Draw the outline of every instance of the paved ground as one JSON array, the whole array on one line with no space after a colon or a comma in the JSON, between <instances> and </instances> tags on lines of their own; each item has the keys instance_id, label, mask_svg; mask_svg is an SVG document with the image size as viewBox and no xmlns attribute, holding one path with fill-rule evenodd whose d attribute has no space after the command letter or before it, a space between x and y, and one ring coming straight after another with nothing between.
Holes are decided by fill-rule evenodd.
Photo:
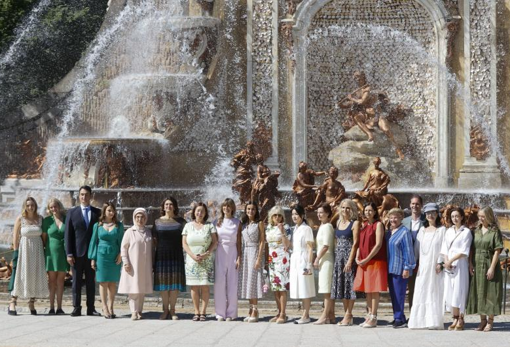
<instances>
[{"instance_id":1,"label":"paved ground","mask_svg":"<svg viewBox=\"0 0 510 347\"><path fill-rule=\"evenodd\" d=\"M428 346L453 346L457 347L472 346L510 346L510 315L496 317L495 331L488 333L482 333L473 331L477 317L469 316L466 331L420 331L405 329L394 329L386 325L392 318L387 306L379 315L379 326L374 329L363 329L355 325L351 327L340 327L336 325L297 325L291 322L281 325L266 322L275 312L269 309L262 310L263 321L258 323L245 323L240 320L229 322L216 322L211 316L207 322L192 322L190 313L179 313L180 321L159 321L160 307L149 305L142 321L131 321L126 305L118 305L116 312L120 317L112 320L107 320L101 317L46 316L47 303L37 303L38 316L30 316L25 303L20 302L18 309L18 316L7 316L6 304L2 304L3 309L0 313L0 324L2 331L0 346L46 346L50 347L99 346L145 346L149 347L170 346L202 347L209 346L263 346L267 347L302 346L345 346L354 347L377 346L411 346L415 347ZM299 317L300 313L295 305L288 312L291 319ZM319 310L314 310L311 317L319 317ZM362 315L362 310L358 309L356 313L358 317ZM244 317L246 310L242 309L239 314ZM65 312L71 312L71 307L65 307ZM360 323L363 319L357 318L355 323ZM446 316L446 322L450 323L450 317ZM212 307L207 310L212 313Z\"/></svg>"}]
</instances>

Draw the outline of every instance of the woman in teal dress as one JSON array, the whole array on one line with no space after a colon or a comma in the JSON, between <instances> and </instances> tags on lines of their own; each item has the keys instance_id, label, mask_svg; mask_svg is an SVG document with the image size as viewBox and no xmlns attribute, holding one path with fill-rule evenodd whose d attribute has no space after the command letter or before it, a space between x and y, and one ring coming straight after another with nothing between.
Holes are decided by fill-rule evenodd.
<instances>
[{"instance_id":1,"label":"woman in teal dress","mask_svg":"<svg viewBox=\"0 0 510 347\"><path fill-rule=\"evenodd\" d=\"M61 202L54 198L49 200L47 207L49 216L44 219L42 225L42 236L45 247L46 270L48 273L50 308L48 314L53 315L58 315L65 314L62 308L62 301L63 297L65 276L70 267L67 262L64 244L65 216L65 211ZM57 299L57 309L55 312L55 295Z\"/></svg>"},{"instance_id":2,"label":"woman in teal dress","mask_svg":"<svg viewBox=\"0 0 510 347\"><path fill-rule=\"evenodd\" d=\"M503 248L502 235L491 207L485 207L478 212L478 217L480 222L479 226L475 229L470 255L470 272L471 276L470 283L468 301L466 308L467 314L479 314L481 321L479 325L475 330L487 332L493 330L494 316L501 314L501 308L503 288L503 277L499 260L499 256Z\"/></svg>"},{"instance_id":3,"label":"woman in teal dress","mask_svg":"<svg viewBox=\"0 0 510 347\"><path fill-rule=\"evenodd\" d=\"M120 249L124 232L124 228L122 223L117 221L115 205L108 203L103 206L99 222L94 225L93 232L88 253L92 268L96 271L96 280L100 286L100 295L103 306L103 316L108 319L116 317L113 310L114 301L117 290L117 284L120 280L121 260Z\"/></svg>"}]
</instances>

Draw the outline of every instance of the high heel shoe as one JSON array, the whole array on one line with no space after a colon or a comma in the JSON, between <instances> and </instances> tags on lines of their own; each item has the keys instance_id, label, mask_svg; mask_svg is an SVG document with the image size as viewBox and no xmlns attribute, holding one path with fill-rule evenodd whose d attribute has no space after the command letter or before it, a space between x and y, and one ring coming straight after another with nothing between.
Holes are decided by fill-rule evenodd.
<instances>
[{"instance_id":1,"label":"high heel shoe","mask_svg":"<svg viewBox=\"0 0 510 347\"><path fill-rule=\"evenodd\" d=\"M243 322L249 322L249 320L250 320L253 308L253 305L251 304L250 303L249 310L247 317L246 316L243 320Z\"/></svg>"},{"instance_id":2,"label":"high heel shoe","mask_svg":"<svg viewBox=\"0 0 510 347\"><path fill-rule=\"evenodd\" d=\"M319 325L330 324L330 319L326 318L321 318L323 319L318 319L317 321L312 324L314 325Z\"/></svg>"},{"instance_id":3,"label":"high heel shoe","mask_svg":"<svg viewBox=\"0 0 510 347\"><path fill-rule=\"evenodd\" d=\"M352 314L346 314L343 319L343 320L338 323L339 326L352 326L353 324L353 318Z\"/></svg>"},{"instance_id":4,"label":"high heel shoe","mask_svg":"<svg viewBox=\"0 0 510 347\"><path fill-rule=\"evenodd\" d=\"M252 310L251 316L247 318L249 318L247 322L250 323L254 323L259 321L258 309L256 305L253 305ZM256 314L255 315L255 316L252 315Z\"/></svg>"},{"instance_id":5,"label":"high heel shoe","mask_svg":"<svg viewBox=\"0 0 510 347\"><path fill-rule=\"evenodd\" d=\"M165 320L169 318L170 314L170 312L169 311L165 311L160 315L159 319L161 320Z\"/></svg>"},{"instance_id":6,"label":"high heel shoe","mask_svg":"<svg viewBox=\"0 0 510 347\"><path fill-rule=\"evenodd\" d=\"M487 319L485 318L486 319L481 319L481 321L478 327L473 330L477 331L484 331L484 330L487 325Z\"/></svg>"},{"instance_id":7,"label":"high heel shoe","mask_svg":"<svg viewBox=\"0 0 510 347\"><path fill-rule=\"evenodd\" d=\"M172 320L179 320L179 317L176 315L175 310L174 308L174 310L170 310L170 316Z\"/></svg>"},{"instance_id":8,"label":"high heel shoe","mask_svg":"<svg viewBox=\"0 0 510 347\"><path fill-rule=\"evenodd\" d=\"M28 304L31 316L32 315L37 315L37 312L34 306L35 300L34 298L31 298Z\"/></svg>"},{"instance_id":9,"label":"high heel shoe","mask_svg":"<svg viewBox=\"0 0 510 347\"><path fill-rule=\"evenodd\" d=\"M285 315L282 316L284 317L280 316L281 317L276 320L277 325L278 324L283 324L287 322L288 317Z\"/></svg>"},{"instance_id":10,"label":"high heel shoe","mask_svg":"<svg viewBox=\"0 0 510 347\"><path fill-rule=\"evenodd\" d=\"M362 327L365 328L373 328L377 327L377 315L369 315L369 319L364 323Z\"/></svg>"},{"instance_id":11,"label":"high heel shoe","mask_svg":"<svg viewBox=\"0 0 510 347\"><path fill-rule=\"evenodd\" d=\"M448 328L449 331L455 330L456 327L458 323L459 317L458 315L454 315L453 317L453 321L451 325Z\"/></svg>"},{"instance_id":12,"label":"high heel shoe","mask_svg":"<svg viewBox=\"0 0 510 347\"><path fill-rule=\"evenodd\" d=\"M489 332L493 330L494 319L489 318L488 321L488 322L483 331L485 332Z\"/></svg>"},{"instance_id":13,"label":"high heel shoe","mask_svg":"<svg viewBox=\"0 0 510 347\"><path fill-rule=\"evenodd\" d=\"M277 315L269 320L270 324L271 323L277 322L280 316L278 313Z\"/></svg>"},{"instance_id":14,"label":"high heel shoe","mask_svg":"<svg viewBox=\"0 0 510 347\"><path fill-rule=\"evenodd\" d=\"M460 316L458 320L456 327L455 325L455 330L458 331L463 331L464 329L464 321L463 316Z\"/></svg>"},{"instance_id":15,"label":"high heel shoe","mask_svg":"<svg viewBox=\"0 0 510 347\"><path fill-rule=\"evenodd\" d=\"M16 316L17 315L16 306L16 301L15 301L11 299L11 301L9 303L8 310L7 308L8 315ZM10 305L11 307L11 303L14 307L11 311Z\"/></svg>"}]
</instances>

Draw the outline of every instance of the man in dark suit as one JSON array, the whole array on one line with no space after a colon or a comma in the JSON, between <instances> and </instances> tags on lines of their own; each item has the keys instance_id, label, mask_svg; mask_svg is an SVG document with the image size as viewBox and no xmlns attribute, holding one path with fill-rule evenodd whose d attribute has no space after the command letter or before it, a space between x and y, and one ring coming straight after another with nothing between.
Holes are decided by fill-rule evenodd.
<instances>
[{"instance_id":1,"label":"man in dark suit","mask_svg":"<svg viewBox=\"0 0 510 347\"><path fill-rule=\"evenodd\" d=\"M83 274L85 274L87 305L87 315L92 316L101 316L94 308L95 294L95 272L91 266L91 262L88 258L88 249L92 234L93 225L99 220L101 211L94 207L90 206L92 191L89 186L82 186L79 190L79 197L80 205L69 210L66 217L65 234L65 243L67 260L72 269L73 279L72 291L73 295L73 303L74 309L70 316L81 316L81 293L83 278Z\"/></svg>"}]
</instances>

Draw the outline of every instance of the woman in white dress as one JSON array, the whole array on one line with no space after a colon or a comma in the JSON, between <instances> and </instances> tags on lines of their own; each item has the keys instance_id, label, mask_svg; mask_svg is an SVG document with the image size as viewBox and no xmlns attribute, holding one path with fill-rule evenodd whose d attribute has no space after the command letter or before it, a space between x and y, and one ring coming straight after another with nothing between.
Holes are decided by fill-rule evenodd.
<instances>
[{"instance_id":1,"label":"woman in white dress","mask_svg":"<svg viewBox=\"0 0 510 347\"><path fill-rule=\"evenodd\" d=\"M417 275L412 307L408 324L410 329L425 329L423 328L442 330L443 328L444 302L443 298L444 292L444 275L440 264L443 258L441 251L445 231L445 227L441 225L441 220L439 212L439 206L434 203L429 203L424 206L423 211L426 217L426 221L423 226L419 229L414 247L420 264Z\"/></svg>"},{"instance_id":2,"label":"woman in white dress","mask_svg":"<svg viewBox=\"0 0 510 347\"><path fill-rule=\"evenodd\" d=\"M441 264L445 270L444 294L445 310L453 313L453 323L448 328L448 330L464 330L464 321L463 316L465 311L469 285L469 265L468 258L472 241L472 235L470 230L462 224L465 222L465 214L463 209L459 208L455 208L450 211L450 216L453 226L446 231L441 249L441 253L444 257L444 264Z\"/></svg>"},{"instance_id":3,"label":"woman in white dress","mask_svg":"<svg viewBox=\"0 0 510 347\"><path fill-rule=\"evenodd\" d=\"M303 313L301 318L295 321L296 324L305 324L310 322L309 314L311 303L311 298L315 297L316 293L312 265L314 244L314 238L312 229L307 225L305 211L302 206L298 205L292 208L292 219L295 224L294 230L292 234L292 246L293 250L290 263L290 297L293 299L302 299L303 303Z\"/></svg>"},{"instance_id":4,"label":"woman in white dress","mask_svg":"<svg viewBox=\"0 0 510 347\"><path fill-rule=\"evenodd\" d=\"M318 218L321 223L317 235L316 243L317 245L317 256L314 262L314 267L319 270L318 282L318 293L324 294L324 309L320 318L314 323L315 325L335 323L334 306L334 299L331 298L331 291L333 271L334 262L335 236L334 228L330 222L332 214L331 206L327 203L325 203L318 208L317 213Z\"/></svg>"},{"instance_id":5,"label":"woman in white dress","mask_svg":"<svg viewBox=\"0 0 510 347\"><path fill-rule=\"evenodd\" d=\"M44 249L42 237L42 218L37 212L38 207L34 198L28 197L23 204L21 216L17 218L14 226L13 245L13 280L9 286L9 290L12 290L11 294L11 298L8 310L8 315L16 315L16 305L18 297L25 298L29 298L29 309L32 316L37 314L34 305L36 297L41 298L49 296L48 282L46 273L45 264Z\"/></svg>"}]
</instances>

